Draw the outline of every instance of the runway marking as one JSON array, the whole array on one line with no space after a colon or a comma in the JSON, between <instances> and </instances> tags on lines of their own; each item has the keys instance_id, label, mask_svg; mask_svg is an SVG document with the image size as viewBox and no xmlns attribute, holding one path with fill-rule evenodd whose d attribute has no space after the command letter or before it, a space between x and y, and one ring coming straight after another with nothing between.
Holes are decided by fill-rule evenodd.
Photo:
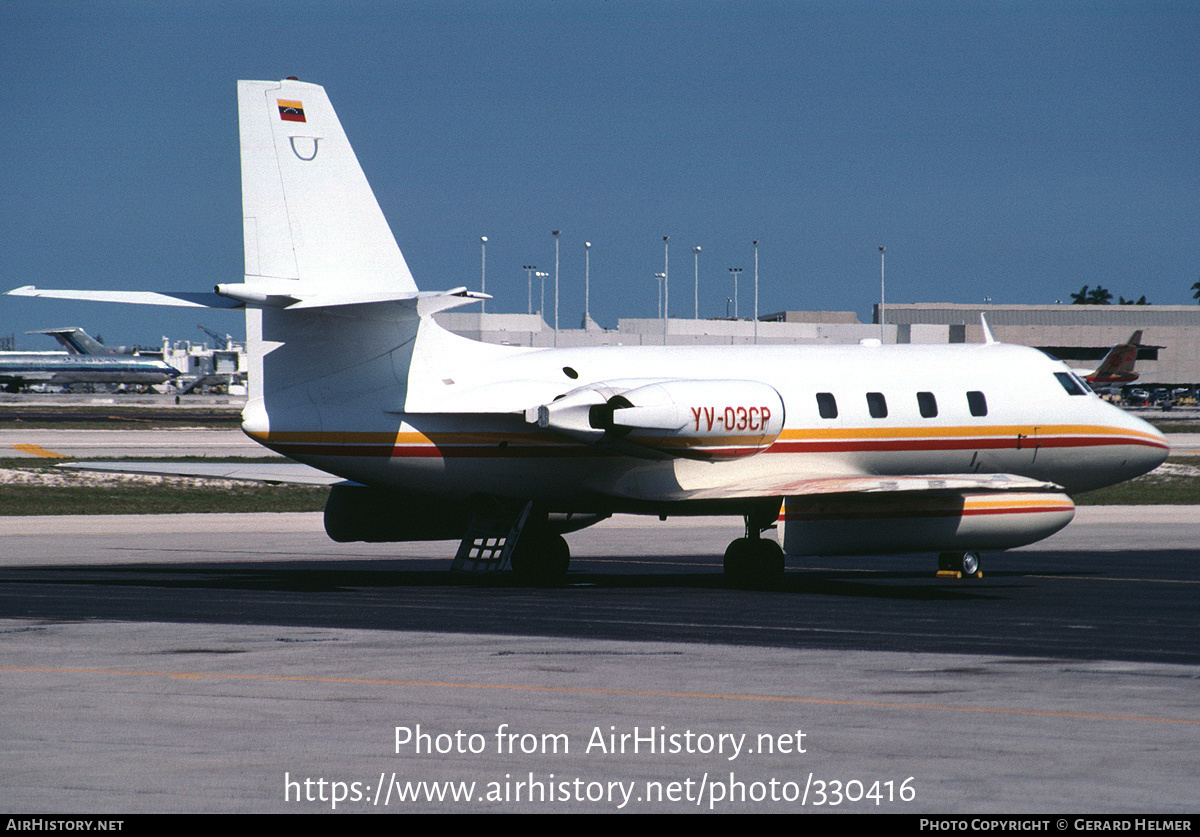
<instances>
[{"instance_id":1,"label":"runway marking","mask_svg":"<svg viewBox=\"0 0 1200 837\"><path fill-rule=\"evenodd\" d=\"M1089 576L1063 576L1028 573L1019 573L1016 577L1027 578L1038 578L1060 580L1081 580L1186 584L1200 584L1200 579L1176 579L1128 578ZM713 562L698 562L694 564L682 565L678 562L662 560L608 559L576 557L577 562L627 564L654 564L672 566L716 567L721 564ZM789 569L799 571L796 575L803 572L824 572L878 574L886 574L900 572L894 569L804 566L802 567L789 567ZM929 577L933 578L933 573L926 573Z\"/></svg>"},{"instance_id":2,"label":"runway marking","mask_svg":"<svg viewBox=\"0 0 1200 837\"><path fill-rule=\"evenodd\" d=\"M1166 579L1144 578L1133 578L1090 576L1065 576L1030 574L1026 574L1022 577L1062 580L1082 580L1128 582L1170 583L1181 584L1200 584L1200 580L1190 579Z\"/></svg>"},{"instance_id":3,"label":"runway marking","mask_svg":"<svg viewBox=\"0 0 1200 837\"><path fill-rule=\"evenodd\" d=\"M13 444L12 448L19 451L36 456L46 458L69 458L69 455L51 451L35 444Z\"/></svg>"},{"instance_id":4,"label":"runway marking","mask_svg":"<svg viewBox=\"0 0 1200 837\"><path fill-rule=\"evenodd\" d=\"M425 688L469 689L567 694L704 699L868 708L922 710L1036 717L1190 725L1200 725L1200 719L1157 717L961 706L845 700L766 695L674 692L591 688L449 682L389 680L301 676L224 674L187 672L0 667L0 671L9 672L62 674L87 674L175 678L180 679L209 679L375 685Z\"/></svg>"}]
</instances>

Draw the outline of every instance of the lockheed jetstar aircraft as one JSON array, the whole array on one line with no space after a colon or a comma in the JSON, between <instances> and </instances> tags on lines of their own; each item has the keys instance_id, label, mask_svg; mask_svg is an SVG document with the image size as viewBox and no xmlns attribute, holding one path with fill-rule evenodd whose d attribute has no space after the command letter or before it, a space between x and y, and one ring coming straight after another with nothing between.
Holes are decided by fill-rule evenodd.
<instances>
[{"instance_id":1,"label":"lockheed jetstar aircraft","mask_svg":"<svg viewBox=\"0 0 1200 837\"><path fill-rule=\"evenodd\" d=\"M291 80L239 82L245 257L245 281L217 285L213 294L17 290L22 295L245 309L252 367L243 431L270 449L344 480L332 487L325 513L326 530L337 541L391 541L461 538L456 568L511 568L537 581L562 578L570 558L564 534L617 513L667 515L741 515L746 530L724 553L725 572L738 583L768 581L782 573L787 556L937 552L944 572L978 575L978 551L1014 547L1044 538L1068 524L1075 510L1068 493L1114 484L1152 470L1167 457L1168 443L1153 427L1100 400L1063 364L1034 349L1002 344L923 345L521 348L479 343L446 332L431 319L434 313L487 298L465 289L420 292L322 87ZM761 535L779 524L781 545Z\"/></svg>"}]
</instances>

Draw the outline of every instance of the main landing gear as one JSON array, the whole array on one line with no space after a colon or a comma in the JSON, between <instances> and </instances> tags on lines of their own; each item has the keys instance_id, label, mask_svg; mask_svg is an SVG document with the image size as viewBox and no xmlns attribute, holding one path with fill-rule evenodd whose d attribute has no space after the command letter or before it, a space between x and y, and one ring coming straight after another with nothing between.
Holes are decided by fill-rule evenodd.
<instances>
[{"instance_id":1,"label":"main landing gear","mask_svg":"<svg viewBox=\"0 0 1200 837\"><path fill-rule=\"evenodd\" d=\"M980 565L980 556L978 552L971 551L967 552L944 552L939 554L937 578L982 578L983 574Z\"/></svg>"},{"instance_id":2,"label":"main landing gear","mask_svg":"<svg viewBox=\"0 0 1200 837\"><path fill-rule=\"evenodd\" d=\"M769 586L777 583L782 579L785 568L784 552L775 540L761 538L761 532L774 527L778 516L779 504L768 507L762 507L744 516L746 535L730 543L724 554L723 566L726 578L736 586Z\"/></svg>"},{"instance_id":3,"label":"main landing gear","mask_svg":"<svg viewBox=\"0 0 1200 837\"><path fill-rule=\"evenodd\" d=\"M470 511L466 530L452 566L453 571L480 574L497 572L509 565L522 584L550 586L562 583L569 568L570 554L567 542L549 522L546 512L536 510L532 502L479 494L470 498Z\"/></svg>"},{"instance_id":4,"label":"main landing gear","mask_svg":"<svg viewBox=\"0 0 1200 837\"><path fill-rule=\"evenodd\" d=\"M570 560L569 544L561 535L530 526L521 534L513 549L509 560L513 573L524 584L552 586L562 583L568 571Z\"/></svg>"}]
</instances>

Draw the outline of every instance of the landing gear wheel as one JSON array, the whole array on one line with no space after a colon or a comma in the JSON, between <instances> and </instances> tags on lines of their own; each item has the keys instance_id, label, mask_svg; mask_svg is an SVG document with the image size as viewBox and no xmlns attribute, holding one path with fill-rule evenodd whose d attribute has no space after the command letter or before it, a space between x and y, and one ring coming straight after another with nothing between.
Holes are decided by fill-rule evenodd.
<instances>
[{"instance_id":1,"label":"landing gear wheel","mask_svg":"<svg viewBox=\"0 0 1200 837\"><path fill-rule=\"evenodd\" d=\"M980 557L979 552L948 552L940 553L938 559L938 577L945 577L962 578L966 577L982 578L982 572L980 568Z\"/></svg>"},{"instance_id":2,"label":"landing gear wheel","mask_svg":"<svg viewBox=\"0 0 1200 837\"><path fill-rule=\"evenodd\" d=\"M960 564L964 577L968 577L973 576L978 577L982 577L980 570L980 555L976 552L967 552L962 554Z\"/></svg>"},{"instance_id":3,"label":"landing gear wheel","mask_svg":"<svg viewBox=\"0 0 1200 837\"><path fill-rule=\"evenodd\" d=\"M751 577L753 564L753 541L748 538L740 538L731 542L724 553L723 568L725 576L732 584L739 585L746 584Z\"/></svg>"},{"instance_id":4,"label":"landing gear wheel","mask_svg":"<svg viewBox=\"0 0 1200 837\"><path fill-rule=\"evenodd\" d=\"M783 577L785 560L783 551L775 541L769 539L749 538L743 537L731 542L725 553L723 564L725 574L731 583L740 586L755 586L775 584Z\"/></svg>"},{"instance_id":5,"label":"landing gear wheel","mask_svg":"<svg viewBox=\"0 0 1200 837\"><path fill-rule=\"evenodd\" d=\"M510 560L513 572L524 583L549 586L559 584L563 581L569 568L570 556L569 547L566 541L561 535L526 532L519 540Z\"/></svg>"}]
</instances>

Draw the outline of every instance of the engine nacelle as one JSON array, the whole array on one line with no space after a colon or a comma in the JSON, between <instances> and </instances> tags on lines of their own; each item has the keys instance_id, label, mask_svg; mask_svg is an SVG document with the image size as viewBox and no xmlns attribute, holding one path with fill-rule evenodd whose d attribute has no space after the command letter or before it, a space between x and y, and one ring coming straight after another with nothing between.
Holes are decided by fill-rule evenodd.
<instances>
[{"instance_id":1,"label":"engine nacelle","mask_svg":"<svg viewBox=\"0 0 1200 837\"><path fill-rule=\"evenodd\" d=\"M790 555L872 555L897 553L990 550L1013 548L1038 541L1065 527L1073 519L1075 505L1066 494L1050 492L949 492L942 494L897 492L891 493L848 495L810 495L786 498L780 517L784 551Z\"/></svg>"},{"instance_id":2,"label":"engine nacelle","mask_svg":"<svg viewBox=\"0 0 1200 837\"><path fill-rule=\"evenodd\" d=\"M781 434L785 417L783 399L774 388L761 382L742 380L670 380L623 387L618 382L586 386L527 413L527 420L582 440L623 447L627 452L699 459L728 459L750 456L768 448Z\"/></svg>"},{"instance_id":3,"label":"engine nacelle","mask_svg":"<svg viewBox=\"0 0 1200 837\"><path fill-rule=\"evenodd\" d=\"M356 485L337 484L331 487L324 512L324 526L329 537L336 542L387 542L461 539L466 528L467 514L465 504L432 499L402 492Z\"/></svg>"}]
</instances>

